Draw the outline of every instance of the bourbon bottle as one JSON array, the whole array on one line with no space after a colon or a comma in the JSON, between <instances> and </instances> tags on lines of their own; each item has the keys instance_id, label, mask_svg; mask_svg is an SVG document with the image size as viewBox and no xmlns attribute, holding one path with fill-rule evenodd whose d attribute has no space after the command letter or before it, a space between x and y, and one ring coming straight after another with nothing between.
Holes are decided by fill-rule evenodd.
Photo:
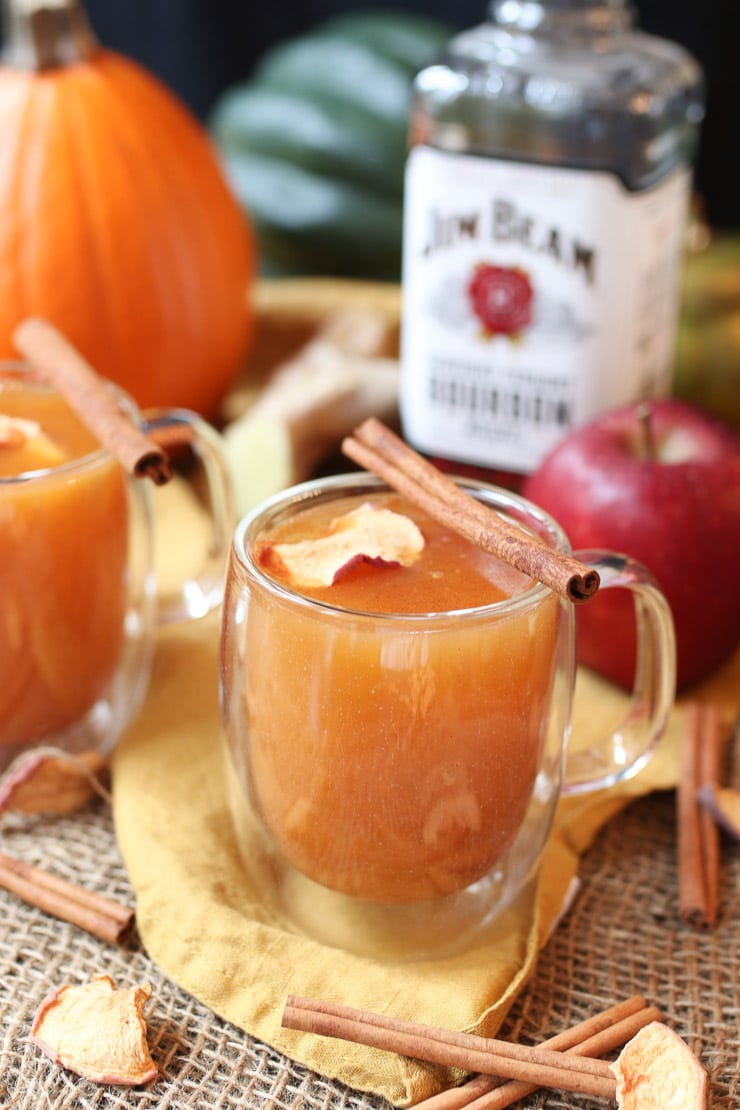
<instances>
[{"instance_id":1,"label":"bourbon bottle","mask_svg":"<svg viewBox=\"0 0 740 1110\"><path fill-rule=\"evenodd\" d=\"M487 22L452 39L441 59L417 74L412 102L404 216L401 418L406 440L447 467L517 480L533 470L562 435L609 407L670 392L693 156L703 115L703 82L699 66L683 48L635 29L625 0L491 0Z\"/></svg>"}]
</instances>

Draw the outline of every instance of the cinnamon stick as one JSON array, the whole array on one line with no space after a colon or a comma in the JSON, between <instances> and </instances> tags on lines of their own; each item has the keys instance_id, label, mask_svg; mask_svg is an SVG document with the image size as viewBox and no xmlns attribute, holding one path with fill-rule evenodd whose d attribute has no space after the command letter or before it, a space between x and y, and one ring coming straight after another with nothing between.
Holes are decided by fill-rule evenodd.
<instances>
[{"instance_id":1,"label":"cinnamon stick","mask_svg":"<svg viewBox=\"0 0 740 1110\"><path fill-rule=\"evenodd\" d=\"M325 1001L288 996L282 1019L283 1027L335 1037L445 1066L521 1080L535 1085L614 1099L616 1089L614 1077L605 1061L572 1056L545 1048L536 1048L410 1022Z\"/></svg>"},{"instance_id":2,"label":"cinnamon stick","mask_svg":"<svg viewBox=\"0 0 740 1110\"><path fill-rule=\"evenodd\" d=\"M404 496L439 521L522 572L552 588L557 594L575 602L583 602L594 596L600 585L599 575L593 568L566 554L548 546L541 540L506 520L491 508L469 494L406 444L379 420L371 417L358 426L342 443L343 452L360 465L376 474Z\"/></svg>"},{"instance_id":3,"label":"cinnamon stick","mask_svg":"<svg viewBox=\"0 0 740 1110\"><path fill-rule=\"evenodd\" d=\"M147 432L147 436L150 442L165 450L192 445L196 437L195 429L192 424L174 419L169 423L156 425Z\"/></svg>"},{"instance_id":4,"label":"cinnamon stick","mask_svg":"<svg viewBox=\"0 0 740 1110\"><path fill-rule=\"evenodd\" d=\"M708 924L703 854L701 847L701 832L699 804L697 799L698 781L698 750L700 730L700 708L698 702L688 702L684 709L680 772L677 795L679 899L679 913L682 920L693 927L704 927Z\"/></svg>"},{"instance_id":5,"label":"cinnamon stick","mask_svg":"<svg viewBox=\"0 0 740 1110\"><path fill-rule=\"evenodd\" d=\"M699 795L703 787L718 785L722 750L725 732L718 708L714 704L691 701L685 704L680 773L677 796L679 896L679 915L685 923L696 928L711 928L716 919L719 875L719 831L710 813L700 804Z\"/></svg>"},{"instance_id":6,"label":"cinnamon stick","mask_svg":"<svg viewBox=\"0 0 740 1110\"><path fill-rule=\"evenodd\" d=\"M660 1019L660 1011L653 1007L648 1007L646 999L638 995L625 1000L543 1041L541 1047L585 1056L599 1056L626 1043L638 1030L651 1021ZM477 1075L461 1085L451 1088L419 1102L414 1110L461 1110L466 1107L470 1110L497 1110L525 1097L538 1088L521 1081L506 1081L489 1075Z\"/></svg>"},{"instance_id":7,"label":"cinnamon stick","mask_svg":"<svg viewBox=\"0 0 740 1110\"><path fill-rule=\"evenodd\" d=\"M565 1050L566 1055L600 1056L627 1043L639 1030L653 1021L661 1020L661 1011L655 1006L646 1007L588 1038L578 1045ZM487 1092L480 1091L477 1097L464 1104L468 1110L502 1110L535 1092L538 1088L533 1084L515 1080L500 1082L489 1079L490 1085ZM431 1099L419 1104L426 1110L451 1110L453 1105L460 1107L461 1103L449 1104L441 1102L442 1096L434 1096L438 1101ZM559 1039L555 1037L543 1044L552 1047L551 1041Z\"/></svg>"},{"instance_id":8,"label":"cinnamon stick","mask_svg":"<svg viewBox=\"0 0 740 1110\"><path fill-rule=\"evenodd\" d=\"M12 336L17 349L50 385L60 393L98 440L123 466L129 473L137 477L149 477L159 486L171 478L171 470L165 450L146 435L121 405L109 385L54 326L41 318L28 318L18 325Z\"/></svg>"},{"instance_id":9,"label":"cinnamon stick","mask_svg":"<svg viewBox=\"0 0 740 1110\"><path fill-rule=\"evenodd\" d=\"M49 872L0 853L0 886L32 905L51 915L81 928L102 940L112 943L122 943L133 926L134 920L133 911L104 896L81 887Z\"/></svg>"},{"instance_id":10,"label":"cinnamon stick","mask_svg":"<svg viewBox=\"0 0 740 1110\"><path fill-rule=\"evenodd\" d=\"M717 790L720 784L722 755L726 732L718 707L705 703L702 716L702 727L698 765L697 801L704 790ZM700 805L699 819L705 883L707 923L710 928L715 924L719 897L720 850L720 832L713 814L706 806Z\"/></svg>"}]
</instances>

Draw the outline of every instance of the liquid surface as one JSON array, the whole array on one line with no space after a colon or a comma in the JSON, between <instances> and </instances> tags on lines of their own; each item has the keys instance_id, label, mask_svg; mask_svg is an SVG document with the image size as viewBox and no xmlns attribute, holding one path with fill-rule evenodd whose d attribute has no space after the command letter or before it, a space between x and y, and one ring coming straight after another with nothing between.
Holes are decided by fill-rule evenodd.
<instances>
[{"instance_id":1,"label":"liquid surface","mask_svg":"<svg viewBox=\"0 0 740 1110\"><path fill-rule=\"evenodd\" d=\"M83 457L99 448L97 440L76 415L53 393L42 390L30 391L21 385L11 386L0 383L0 415L31 421L39 425L41 435L18 438L18 442L0 443L0 477L11 477L30 471L59 465L64 462Z\"/></svg>"},{"instance_id":2,"label":"liquid surface","mask_svg":"<svg viewBox=\"0 0 740 1110\"><path fill-rule=\"evenodd\" d=\"M383 566L359 564L329 587L300 588L300 593L331 605L365 612L411 614L443 612L487 606L521 593L531 586L532 580L469 542L393 492L374 495L341 499L326 505L309 508L260 537L254 548L255 561L275 578L280 578L267 557L267 545L274 543L295 542L324 535L333 519L368 501L409 517L418 525L425 539L425 547L418 559L410 566Z\"/></svg>"}]
</instances>

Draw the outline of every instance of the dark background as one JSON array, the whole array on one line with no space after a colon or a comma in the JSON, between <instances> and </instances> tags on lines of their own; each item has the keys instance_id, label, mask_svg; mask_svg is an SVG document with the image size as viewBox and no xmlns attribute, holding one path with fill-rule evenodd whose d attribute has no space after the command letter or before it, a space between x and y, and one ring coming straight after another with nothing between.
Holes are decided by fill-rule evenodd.
<instances>
[{"instance_id":1,"label":"dark background","mask_svg":"<svg viewBox=\"0 0 740 1110\"><path fill-rule=\"evenodd\" d=\"M192 0L86 0L88 15L102 43L130 55L158 74L203 120L222 89L247 77L260 54L274 42L307 29L321 19L340 11L375 7L403 9L440 17L459 27L473 26L484 19L486 0L403 0L397 3L368 0ZM689 49L704 67L707 85L707 110L696 169L696 187L702 196L708 221L716 228L740 227L740 0L637 0L633 7L638 25L644 30L677 41Z\"/></svg>"}]
</instances>

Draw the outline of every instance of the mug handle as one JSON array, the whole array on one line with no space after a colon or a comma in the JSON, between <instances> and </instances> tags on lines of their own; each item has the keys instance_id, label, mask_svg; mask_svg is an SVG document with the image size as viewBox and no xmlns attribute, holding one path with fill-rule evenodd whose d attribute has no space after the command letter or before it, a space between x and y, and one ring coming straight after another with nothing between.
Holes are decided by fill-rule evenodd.
<instances>
[{"instance_id":1,"label":"mug handle","mask_svg":"<svg viewBox=\"0 0 740 1110\"><path fill-rule=\"evenodd\" d=\"M576 553L576 557L596 569L601 577L601 589L624 588L631 591L634 599L637 643L636 669L629 709L613 732L587 748L567 755L562 792L564 796L588 792L614 785L633 776L647 763L666 726L675 699L676 679L676 654L674 625L670 607L652 575L644 565L627 556L599 550L583 550Z\"/></svg>"},{"instance_id":2,"label":"mug handle","mask_svg":"<svg viewBox=\"0 0 740 1110\"><path fill-rule=\"evenodd\" d=\"M202 468L206 496L203 506L203 515L208 525L208 534L202 555L201 565L189 573L166 593L159 592L157 604L157 623L161 625L202 617L220 605L223 597L226 565L235 521L233 490L219 432L196 413L186 409L150 409L142 414L143 431L166 447L187 446ZM155 550L160 522L155 520ZM165 496L166 486L155 492L154 496ZM200 519L196 525L200 531Z\"/></svg>"}]
</instances>

